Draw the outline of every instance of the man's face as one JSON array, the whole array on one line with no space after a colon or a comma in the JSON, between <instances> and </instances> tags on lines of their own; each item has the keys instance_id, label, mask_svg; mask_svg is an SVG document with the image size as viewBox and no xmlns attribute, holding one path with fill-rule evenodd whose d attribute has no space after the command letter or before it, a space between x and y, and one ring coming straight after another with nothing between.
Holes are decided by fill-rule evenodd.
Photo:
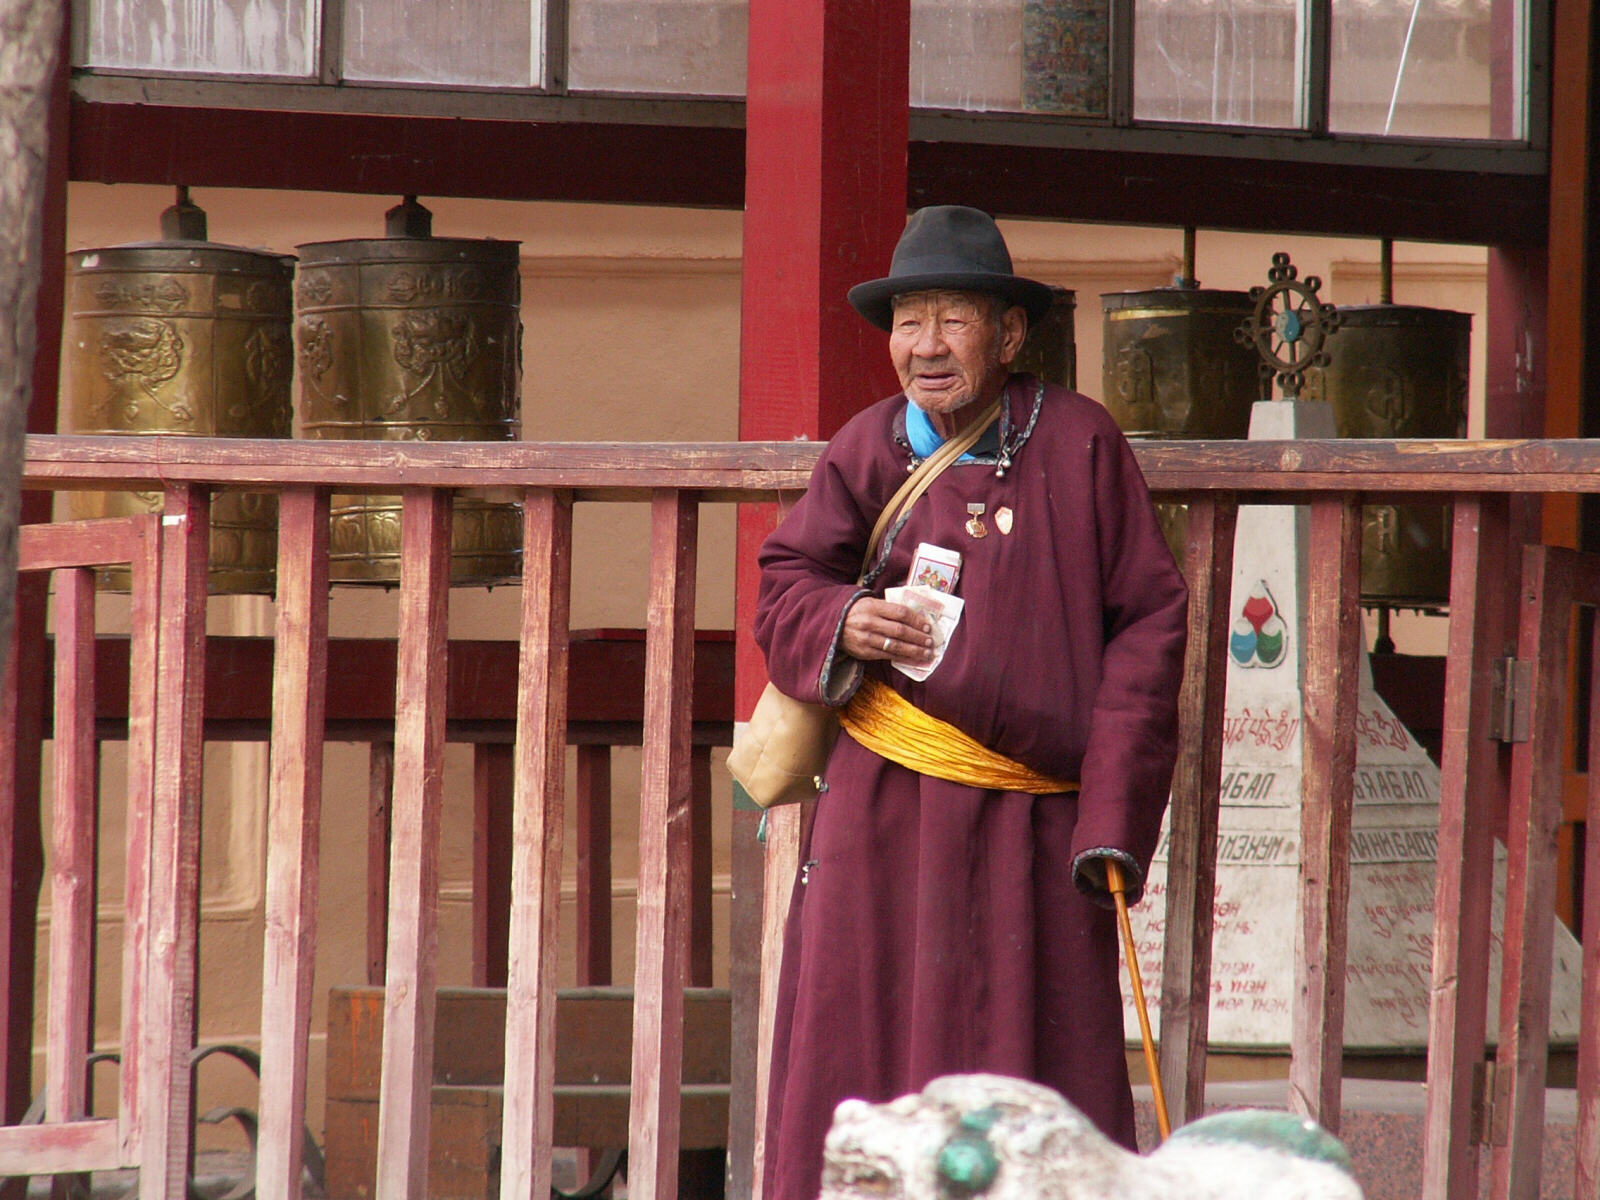
<instances>
[{"instance_id":1,"label":"man's face","mask_svg":"<svg viewBox=\"0 0 1600 1200\"><path fill-rule=\"evenodd\" d=\"M923 292L895 298L890 341L891 356L903 390L911 401L928 414L950 414L977 400L996 396L1021 346L1026 327L1025 312L1019 307L1006 308L996 317L997 304L987 295L959 292Z\"/></svg>"}]
</instances>

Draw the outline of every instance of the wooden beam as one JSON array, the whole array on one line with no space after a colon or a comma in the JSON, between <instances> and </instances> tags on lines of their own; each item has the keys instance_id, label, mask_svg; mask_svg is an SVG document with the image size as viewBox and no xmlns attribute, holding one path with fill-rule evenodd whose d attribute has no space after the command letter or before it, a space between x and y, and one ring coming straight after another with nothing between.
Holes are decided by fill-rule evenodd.
<instances>
[{"instance_id":1,"label":"wooden beam","mask_svg":"<svg viewBox=\"0 0 1600 1200\"><path fill-rule=\"evenodd\" d=\"M1305 668L1299 923L1295 948L1295 996L1292 1018L1289 1102L1292 1110L1306 1114L1336 1134L1340 1120L1350 868L1349 845L1352 809L1361 622L1358 600L1361 533L1360 507L1353 496L1318 498L1311 505Z\"/></svg>"},{"instance_id":2,"label":"wooden beam","mask_svg":"<svg viewBox=\"0 0 1600 1200\"><path fill-rule=\"evenodd\" d=\"M498 199L739 207L744 161L742 130L730 128L550 121L506 121L87 102L74 99L71 124L71 176L80 181L373 193L463 196Z\"/></svg>"},{"instance_id":3,"label":"wooden beam","mask_svg":"<svg viewBox=\"0 0 1600 1200\"><path fill-rule=\"evenodd\" d=\"M640 814L634 1026L630 1113L629 1194L643 1200L670 1200L677 1195L684 991L688 965L688 890L691 867L690 822L690 683L693 663L698 504L693 493L662 491L652 501L651 579L647 613L647 674Z\"/></svg>"},{"instance_id":4,"label":"wooden beam","mask_svg":"<svg viewBox=\"0 0 1600 1200\"><path fill-rule=\"evenodd\" d=\"M76 99L72 101L70 177L83 181L259 187L394 195L409 192L501 199L684 205L760 209L759 187L805 165L800 159L767 170L759 152L767 106L785 97L762 89L761 70L797 77L814 96L800 49L814 34L819 16L781 25L790 39L757 62L764 14L752 13L750 97L744 120L752 141L733 123L672 124L578 120L526 121L249 109ZM829 105L855 106L871 91L899 102L900 140L883 144L902 163L903 194L913 208L930 203L969 203L1011 217L1121 223L1136 213L1140 222L1268 232L1392 237L1488 244L1503 240L1509 228L1533 243L1543 239L1547 209L1545 177L1539 173L1395 166L1362 161L1318 162L1264 154L1237 157L1184 151L1042 144L1045 138L967 133L947 119L920 117L915 141L905 116L904 89L866 75L846 61L833 79L846 81ZM877 24L862 22L873 33L856 46L837 42L829 48L858 60L878 54ZM829 127L836 145L858 144L870 131ZM788 117L798 126L823 108L794 104Z\"/></svg>"},{"instance_id":5,"label":"wooden beam","mask_svg":"<svg viewBox=\"0 0 1600 1200\"><path fill-rule=\"evenodd\" d=\"M556 978L564 807L568 627L571 589L572 519L570 495L537 490L524 498L524 568L513 823L512 878L502 1132L501 1197L505 1200L543 1200L551 1194L551 1162L554 1125Z\"/></svg>"},{"instance_id":6,"label":"wooden beam","mask_svg":"<svg viewBox=\"0 0 1600 1200\"><path fill-rule=\"evenodd\" d=\"M139 535L141 517L24 525L19 530L19 572L90 566L127 562Z\"/></svg>"},{"instance_id":7,"label":"wooden beam","mask_svg":"<svg viewBox=\"0 0 1600 1200\"><path fill-rule=\"evenodd\" d=\"M154 813L150 828L149 910L141 1103L144 1142L140 1151L139 1200L166 1200L184 1193L190 1158L192 1092L188 1057L195 1037L201 795L203 772L202 727L207 569L211 499L203 488L178 486L167 489L162 514L162 561L158 645L155 744Z\"/></svg>"},{"instance_id":8,"label":"wooden beam","mask_svg":"<svg viewBox=\"0 0 1600 1200\"><path fill-rule=\"evenodd\" d=\"M448 443L311 442L288 439L202 439L153 435L138 437L28 437L24 481L29 488L147 489L165 482L278 489L291 486L328 486L351 491L393 491L399 479L406 487L480 489L551 487L573 491L575 499L643 501L656 489L692 489L706 502L739 502L802 492L822 448L814 442L755 442L658 444ZM1313 493L1362 490L1372 497L1488 492L1536 495L1568 491L1600 493L1600 445L1593 439L1387 441L1356 439L1310 439L1290 441L1210 441L1138 442L1134 456L1158 499L1196 491L1235 491L1241 503L1298 502Z\"/></svg>"},{"instance_id":9,"label":"wooden beam","mask_svg":"<svg viewBox=\"0 0 1600 1200\"><path fill-rule=\"evenodd\" d=\"M256 1187L260 1194L299 1200L303 1165L307 1059L316 960L324 724L327 665L329 494L321 490L296 489L281 496L279 508L273 726L269 772L261 1033L260 1122L256 1158Z\"/></svg>"},{"instance_id":10,"label":"wooden beam","mask_svg":"<svg viewBox=\"0 0 1600 1200\"><path fill-rule=\"evenodd\" d=\"M1540 242L1546 225L1546 200L1542 175L1418 169L1355 163L1330 164L1255 157L971 143L949 140L911 143L909 204L964 203L1011 217L1198 227L1261 232L1356 236L1488 244L1505 241L1509 230L1526 242Z\"/></svg>"},{"instance_id":11,"label":"wooden beam","mask_svg":"<svg viewBox=\"0 0 1600 1200\"><path fill-rule=\"evenodd\" d=\"M116 1121L107 1119L75 1121L59 1125L26 1126L14 1125L0 1127L0 1176L20 1177L115 1169L124 1164L117 1152L118 1134Z\"/></svg>"},{"instance_id":12,"label":"wooden beam","mask_svg":"<svg viewBox=\"0 0 1600 1200\"><path fill-rule=\"evenodd\" d=\"M384 1035L379 1130L378 1200L423 1200L427 1193L437 944L438 870L445 713L445 693L452 498L448 491L408 488L402 495L402 558L397 689L395 702L396 746Z\"/></svg>"},{"instance_id":13,"label":"wooden beam","mask_svg":"<svg viewBox=\"0 0 1600 1200\"><path fill-rule=\"evenodd\" d=\"M1508 621L1509 595L1516 577L1509 558L1511 513L1507 497L1462 497L1454 501L1449 639L1441 753L1440 803L1434 910L1434 936L1424 1131L1422 1194L1431 1200L1477 1195L1478 1148L1474 1119L1474 1081L1485 1051L1488 995L1488 956L1481 952L1491 938L1494 830L1507 793L1507 757L1489 732L1495 666L1515 651L1515 638Z\"/></svg>"},{"instance_id":14,"label":"wooden beam","mask_svg":"<svg viewBox=\"0 0 1600 1200\"><path fill-rule=\"evenodd\" d=\"M1191 587L1183 681L1179 701L1180 748L1172 786L1163 968L1161 988L1159 1064L1174 1128L1203 1114L1211 986L1211 950L1215 896L1216 844L1220 807L1221 754L1234 539L1238 507L1225 499L1204 498L1188 505L1185 575Z\"/></svg>"}]
</instances>

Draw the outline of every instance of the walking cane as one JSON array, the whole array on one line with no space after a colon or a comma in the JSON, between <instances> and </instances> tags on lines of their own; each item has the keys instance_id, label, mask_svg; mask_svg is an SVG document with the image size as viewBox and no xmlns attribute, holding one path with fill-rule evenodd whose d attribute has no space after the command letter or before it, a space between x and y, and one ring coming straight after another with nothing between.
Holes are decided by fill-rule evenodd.
<instances>
[{"instance_id":1,"label":"walking cane","mask_svg":"<svg viewBox=\"0 0 1600 1200\"><path fill-rule=\"evenodd\" d=\"M1170 1135L1171 1129L1142 982L1125 893L1126 889L1120 863L1108 856L1105 861L1107 887L1114 899L1142 1038L1144 1055L1151 1086L1159 1133L1163 1141Z\"/></svg>"}]
</instances>

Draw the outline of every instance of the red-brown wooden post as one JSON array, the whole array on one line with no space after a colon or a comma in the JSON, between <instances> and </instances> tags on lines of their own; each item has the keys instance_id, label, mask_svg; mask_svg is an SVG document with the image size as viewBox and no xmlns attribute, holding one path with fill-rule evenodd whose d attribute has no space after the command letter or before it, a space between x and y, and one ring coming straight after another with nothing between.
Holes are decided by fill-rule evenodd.
<instances>
[{"instance_id":1,"label":"red-brown wooden post","mask_svg":"<svg viewBox=\"0 0 1600 1200\"><path fill-rule=\"evenodd\" d=\"M11 640L4 666L4 688L0 695L0 938L4 939L0 960L0 1078L3 1089L5 1122L19 1122L31 1101L38 902L44 862L40 811L43 731L47 697L41 683L45 672L48 577L38 572L18 577ZM21 1200L24 1185L0 1182L0 1198Z\"/></svg>"},{"instance_id":2,"label":"red-brown wooden post","mask_svg":"<svg viewBox=\"0 0 1600 1200\"><path fill-rule=\"evenodd\" d=\"M776 0L752 6L749 14L743 248L740 437L746 440L829 438L852 414L896 388L883 336L868 326L846 304L848 287L884 273L905 219L908 124L909 0ZM740 516L736 581L737 717L747 718L765 682L764 662L750 635L754 612L757 549L776 516L768 506L744 506ZM768 898L786 908L798 859L797 812L771 814L767 869L784 880L766 889ZM751 1180L729 1179L735 1200L759 1194L765 1102L765 1064L757 1073ZM734 1004L761 1007L760 1027L770 1032L770 1003L740 994ZM762 958L773 973L781 957L775 947ZM775 994L776 978L763 981L763 995ZM759 1053L764 1060L771 1042L762 1040ZM776 915L764 928L782 929Z\"/></svg>"},{"instance_id":3,"label":"red-brown wooden post","mask_svg":"<svg viewBox=\"0 0 1600 1200\"><path fill-rule=\"evenodd\" d=\"M1496 1090L1506 1101L1495 1113L1490 1195L1500 1200L1538 1195L1544 1143L1544 1093L1547 1067L1557 831L1561 818L1562 760L1572 607L1580 557L1577 552L1548 546L1523 547L1517 660L1532 666L1528 739L1512 745L1506 868L1506 900L1503 929Z\"/></svg>"},{"instance_id":4,"label":"red-brown wooden post","mask_svg":"<svg viewBox=\"0 0 1600 1200\"><path fill-rule=\"evenodd\" d=\"M150 895L151 839L154 819L158 648L162 554L160 517L152 515L138 519L130 557L130 684L127 732L127 792L125 812L125 870L121 1009L123 1042L119 1078L119 1160L127 1165L139 1162L143 1143L142 1113Z\"/></svg>"},{"instance_id":5,"label":"red-brown wooden post","mask_svg":"<svg viewBox=\"0 0 1600 1200\"><path fill-rule=\"evenodd\" d=\"M611 746L604 744L584 744L577 746L576 806L576 868L577 876L576 921L577 982L580 986L603 985L612 983L611 758Z\"/></svg>"},{"instance_id":6,"label":"red-brown wooden post","mask_svg":"<svg viewBox=\"0 0 1600 1200\"><path fill-rule=\"evenodd\" d=\"M367 957L367 982L369 986L383 986L386 972L388 927L389 881L389 860L392 836L392 809L395 753L393 741L380 741L369 744L369 770L367 844L367 910L366 933Z\"/></svg>"},{"instance_id":7,"label":"red-brown wooden post","mask_svg":"<svg viewBox=\"0 0 1600 1200\"><path fill-rule=\"evenodd\" d=\"M1237 502L1208 495L1189 499L1185 572L1189 586L1188 637L1180 702L1180 751L1172 785L1158 1066L1164 1083L1174 1127L1203 1113L1211 979L1211 956L1227 656L1226 652Z\"/></svg>"},{"instance_id":8,"label":"red-brown wooden post","mask_svg":"<svg viewBox=\"0 0 1600 1200\"><path fill-rule=\"evenodd\" d=\"M92 1035L96 822L96 783L94 661L94 574L88 568L69 568L55 571L55 717L53 739L55 772L52 841L52 877L46 1061L46 1119L51 1122L74 1121L87 1115L87 1061Z\"/></svg>"},{"instance_id":9,"label":"red-brown wooden post","mask_svg":"<svg viewBox=\"0 0 1600 1200\"><path fill-rule=\"evenodd\" d=\"M512 869L500 1195L505 1200L546 1200L550 1195L554 1120L556 955L558 942L564 802L572 522L571 495L539 489L528 493L524 502L524 556L514 780Z\"/></svg>"},{"instance_id":10,"label":"red-brown wooden post","mask_svg":"<svg viewBox=\"0 0 1600 1200\"><path fill-rule=\"evenodd\" d=\"M268 804L264 962L261 1028L260 1124L256 1160L257 1193L294 1200L301 1195L306 1095L307 1047L310 1026L316 949L320 823L327 660L329 498L326 492L296 488L281 495L278 540L277 595Z\"/></svg>"},{"instance_id":11,"label":"red-brown wooden post","mask_svg":"<svg viewBox=\"0 0 1600 1200\"><path fill-rule=\"evenodd\" d=\"M203 751L205 624L210 515L210 495L201 487L181 486L166 490L162 521L161 592L156 676L158 680L155 739L154 812L150 830L149 906L141 1102L142 1140L139 1200L166 1200L184 1194L192 1133L190 1072L187 1059L195 1034L201 795Z\"/></svg>"},{"instance_id":12,"label":"red-brown wooden post","mask_svg":"<svg viewBox=\"0 0 1600 1200\"><path fill-rule=\"evenodd\" d=\"M1449 638L1441 752L1441 779L1427 1079L1424 1121L1423 1195L1431 1200L1477 1195L1478 1149L1474 1126L1475 1076L1485 1054L1488 993L1488 956L1482 952L1490 938L1495 820L1506 798L1508 760L1490 734L1491 696L1495 668L1514 648L1507 616L1507 580L1514 577L1508 557L1512 499L1504 496L1459 496L1454 503Z\"/></svg>"},{"instance_id":13,"label":"red-brown wooden post","mask_svg":"<svg viewBox=\"0 0 1600 1200\"><path fill-rule=\"evenodd\" d=\"M688 956L688 892L691 868L690 813L692 708L698 503L693 493L660 490L652 499L651 579L647 615L646 683L640 815L633 1053L630 1106L629 1193L645 1200L671 1200L676 1196L680 1122L683 998Z\"/></svg>"},{"instance_id":14,"label":"red-brown wooden post","mask_svg":"<svg viewBox=\"0 0 1600 1200\"><path fill-rule=\"evenodd\" d=\"M1349 848L1355 760L1355 730L1361 626L1358 596L1361 531L1359 503L1350 495L1319 496L1311 502L1304 714L1299 923L1295 951L1296 991L1291 1025L1290 1106L1337 1132L1340 1117L1345 973L1348 934Z\"/></svg>"},{"instance_id":15,"label":"red-brown wooden post","mask_svg":"<svg viewBox=\"0 0 1600 1200\"><path fill-rule=\"evenodd\" d=\"M411 488L402 500L402 562L395 718L395 766L389 912L376 1191L379 1200L420 1200L427 1195L437 948L438 867L447 666L447 622L452 504L448 491Z\"/></svg>"},{"instance_id":16,"label":"red-brown wooden post","mask_svg":"<svg viewBox=\"0 0 1600 1200\"><path fill-rule=\"evenodd\" d=\"M1583 939L1581 1012L1576 1087L1577 1107L1574 1196L1593 1196L1600 1193L1600 938L1593 931L1600 931L1600 836L1589 836L1585 846L1585 879L1591 884L1584 889L1581 928L1589 935ZM1595 621L1591 649L1591 675L1588 683L1589 747L1600 747L1600 621ZM1588 828L1600 832L1600 771L1591 766L1587 776L1586 819Z\"/></svg>"},{"instance_id":17,"label":"red-brown wooden post","mask_svg":"<svg viewBox=\"0 0 1600 1200\"><path fill-rule=\"evenodd\" d=\"M710 745L694 745L691 750L691 862L688 985L696 987L712 986L714 947L713 929L712 826Z\"/></svg>"},{"instance_id":18,"label":"red-brown wooden post","mask_svg":"<svg viewBox=\"0 0 1600 1200\"><path fill-rule=\"evenodd\" d=\"M472 979L474 987L505 987L507 978L508 924L511 896L513 821L513 746L503 743L481 742L474 744L474 825L472 887Z\"/></svg>"}]
</instances>

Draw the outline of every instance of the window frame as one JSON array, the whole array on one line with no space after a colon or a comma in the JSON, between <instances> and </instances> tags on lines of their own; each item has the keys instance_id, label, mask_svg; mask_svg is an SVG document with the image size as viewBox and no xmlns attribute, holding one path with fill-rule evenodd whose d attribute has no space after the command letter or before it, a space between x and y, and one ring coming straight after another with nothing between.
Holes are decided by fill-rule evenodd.
<instances>
[{"instance_id":1,"label":"window frame","mask_svg":"<svg viewBox=\"0 0 1600 1200\"><path fill-rule=\"evenodd\" d=\"M1262 127L1134 119L1133 0L1110 0L1108 115L1102 117L911 108L911 140L960 142L984 145L1125 151L1309 163L1523 175L1547 172L1549 160L1549 0L1526 0L1514 39L1520 84L1512 88L1524 136L1508 139L1454 139L1345 134L1329 130L1332 0L1303 0L1307 17L1300 46L1302 128ZM341 71L344 0L313 0L319 11L316 77L218 74L74 66L73 95L90 103L139 103L376 115L740 128L744 119L743 97L569 89L568 85L568 0L543 0L543 86L499 87L346 80ZM88 0L71 0L73 61L85 58Z\"/></svg>"}]
</instances>

